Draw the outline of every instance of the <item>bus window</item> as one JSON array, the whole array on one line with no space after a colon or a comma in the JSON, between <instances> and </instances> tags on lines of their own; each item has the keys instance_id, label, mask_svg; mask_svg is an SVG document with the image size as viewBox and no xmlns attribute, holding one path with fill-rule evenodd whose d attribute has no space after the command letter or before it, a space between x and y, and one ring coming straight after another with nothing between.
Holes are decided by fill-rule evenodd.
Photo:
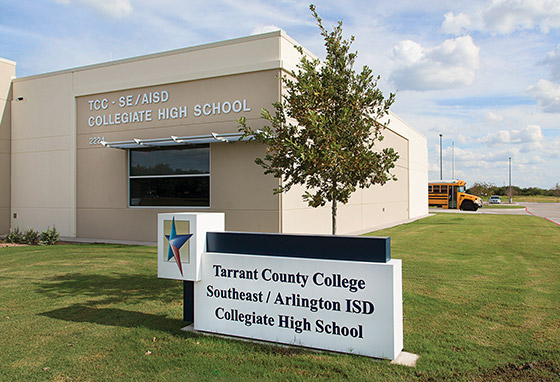
<instances>
[{"instance_id":1,"label":"bus window","mask_svg":"<svg viewBox=\"0 0 560 382\"><path fill-rule=\"evenodd\" d=\"M446 194L447 194L447 185L442 185L441 188L441 193Z\"/></svg>"},{"instance_id":2,"label":"bus window","mask_svg":"<svg viewBox=\"0 0 560 382\"><path fill-rule=\"evenodd\" d=\"M440 191L440 186L438 185L433 185L433 193L439 193Z\"/></svg>"},{"instance_id":3,"label":"bus window","mask_svg":"<svg viewBox=\"0 0 560 382\"><path fill-rule=\"evenodd\" d=\"M432 185L429 185L428 188L428 193L432 193Z\"/></svg>"}]
</instances>

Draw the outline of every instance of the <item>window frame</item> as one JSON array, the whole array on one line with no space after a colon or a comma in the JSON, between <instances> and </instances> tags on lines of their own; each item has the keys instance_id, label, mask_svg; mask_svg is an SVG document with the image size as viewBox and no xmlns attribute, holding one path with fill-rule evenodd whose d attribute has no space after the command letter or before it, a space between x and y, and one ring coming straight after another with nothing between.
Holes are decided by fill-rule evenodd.
<instances>
[{"instance_id":1,"label":"window frame","mask_svg":"<svg viewBox=\"0 0 560 382\"><path fill-rule=\"evenodd\" d=\"M136 209L210 209L212 204L211 191L211 184L212 180L211 173L212 162L211 148L211 144L208 143L208 174L185 174L163 175L131 175L131 156L133 149L127 149L127 208ZM137 206L131 205L131 179L148 178L178 178L181 177L208 177L208 205L206 206ZM185 146L181 148L189 148ZM176 148L182 147L180 146Z\"/></svg>"}]
</instances>

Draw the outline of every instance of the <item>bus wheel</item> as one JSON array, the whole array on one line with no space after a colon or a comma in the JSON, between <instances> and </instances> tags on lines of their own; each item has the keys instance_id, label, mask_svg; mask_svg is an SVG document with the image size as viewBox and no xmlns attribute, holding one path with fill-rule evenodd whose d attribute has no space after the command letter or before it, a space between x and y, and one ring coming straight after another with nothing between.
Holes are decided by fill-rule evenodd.
<instances>
[{"instance_id":1,"label":"bus wheel","mask_svg":"<svg viewBox=\"0 0 560 382\"><path fill-rule=\"evenodd\" d=\"M461 210L466 211L476 211L476 208L473 202L469 200L465 200L461 205Z\"/></svg>"}]
</instances>

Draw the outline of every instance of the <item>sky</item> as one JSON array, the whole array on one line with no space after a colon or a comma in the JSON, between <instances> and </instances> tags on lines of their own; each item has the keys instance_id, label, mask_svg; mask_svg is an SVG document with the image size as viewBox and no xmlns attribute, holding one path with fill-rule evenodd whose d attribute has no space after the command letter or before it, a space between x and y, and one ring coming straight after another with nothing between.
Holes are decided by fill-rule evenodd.
<instances>
[{"instance_id":1,"label":"sky","mask_svg":"<svg viewBox=\"0 0 560 382\"><path fill-rule=\"evenodd\" d=\"M358 53L357 71L365 64L382 77L378 85L386 95L397 92L391 111L426 136L429 150L429 179L440 178L440 135L442 133L443 179L459 178L471 185L475 182L484 182L502 186L508 184L508 164L511 157L512 184L521 187L554 188L560 181L560 0L485 0L455 1L439 0L343 1L316 1L317 11L329 29L342 19L345 37L355 36L353 47ZM0 0L0 57L17 62L17 77L21 77L251 35L281 29L317 56L324 57L324 45L307 2L292 0L248 0L244 1L224 0Z\"/></svg>"}]
</instances>

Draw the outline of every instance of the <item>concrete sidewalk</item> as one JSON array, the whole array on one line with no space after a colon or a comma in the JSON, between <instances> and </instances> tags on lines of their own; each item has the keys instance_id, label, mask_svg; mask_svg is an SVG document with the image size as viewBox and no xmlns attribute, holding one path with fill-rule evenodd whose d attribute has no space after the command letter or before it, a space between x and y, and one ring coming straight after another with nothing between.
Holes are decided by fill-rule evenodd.
<instances>
[{"instance_id":1,"label":"concrete sidewalk","mask_svg":"<svg viewBox=\"0 0 560 382\"><path fill-rule=\"evenodd\" d=\"M60 237L60 242L75 243L86 243L95 244L93 243L102 244L113 244L130 245L153 246L157 246L157 242L132 241L121 240L101 239L86 238L66 237Z\"/></svg>"}]
</instances>

